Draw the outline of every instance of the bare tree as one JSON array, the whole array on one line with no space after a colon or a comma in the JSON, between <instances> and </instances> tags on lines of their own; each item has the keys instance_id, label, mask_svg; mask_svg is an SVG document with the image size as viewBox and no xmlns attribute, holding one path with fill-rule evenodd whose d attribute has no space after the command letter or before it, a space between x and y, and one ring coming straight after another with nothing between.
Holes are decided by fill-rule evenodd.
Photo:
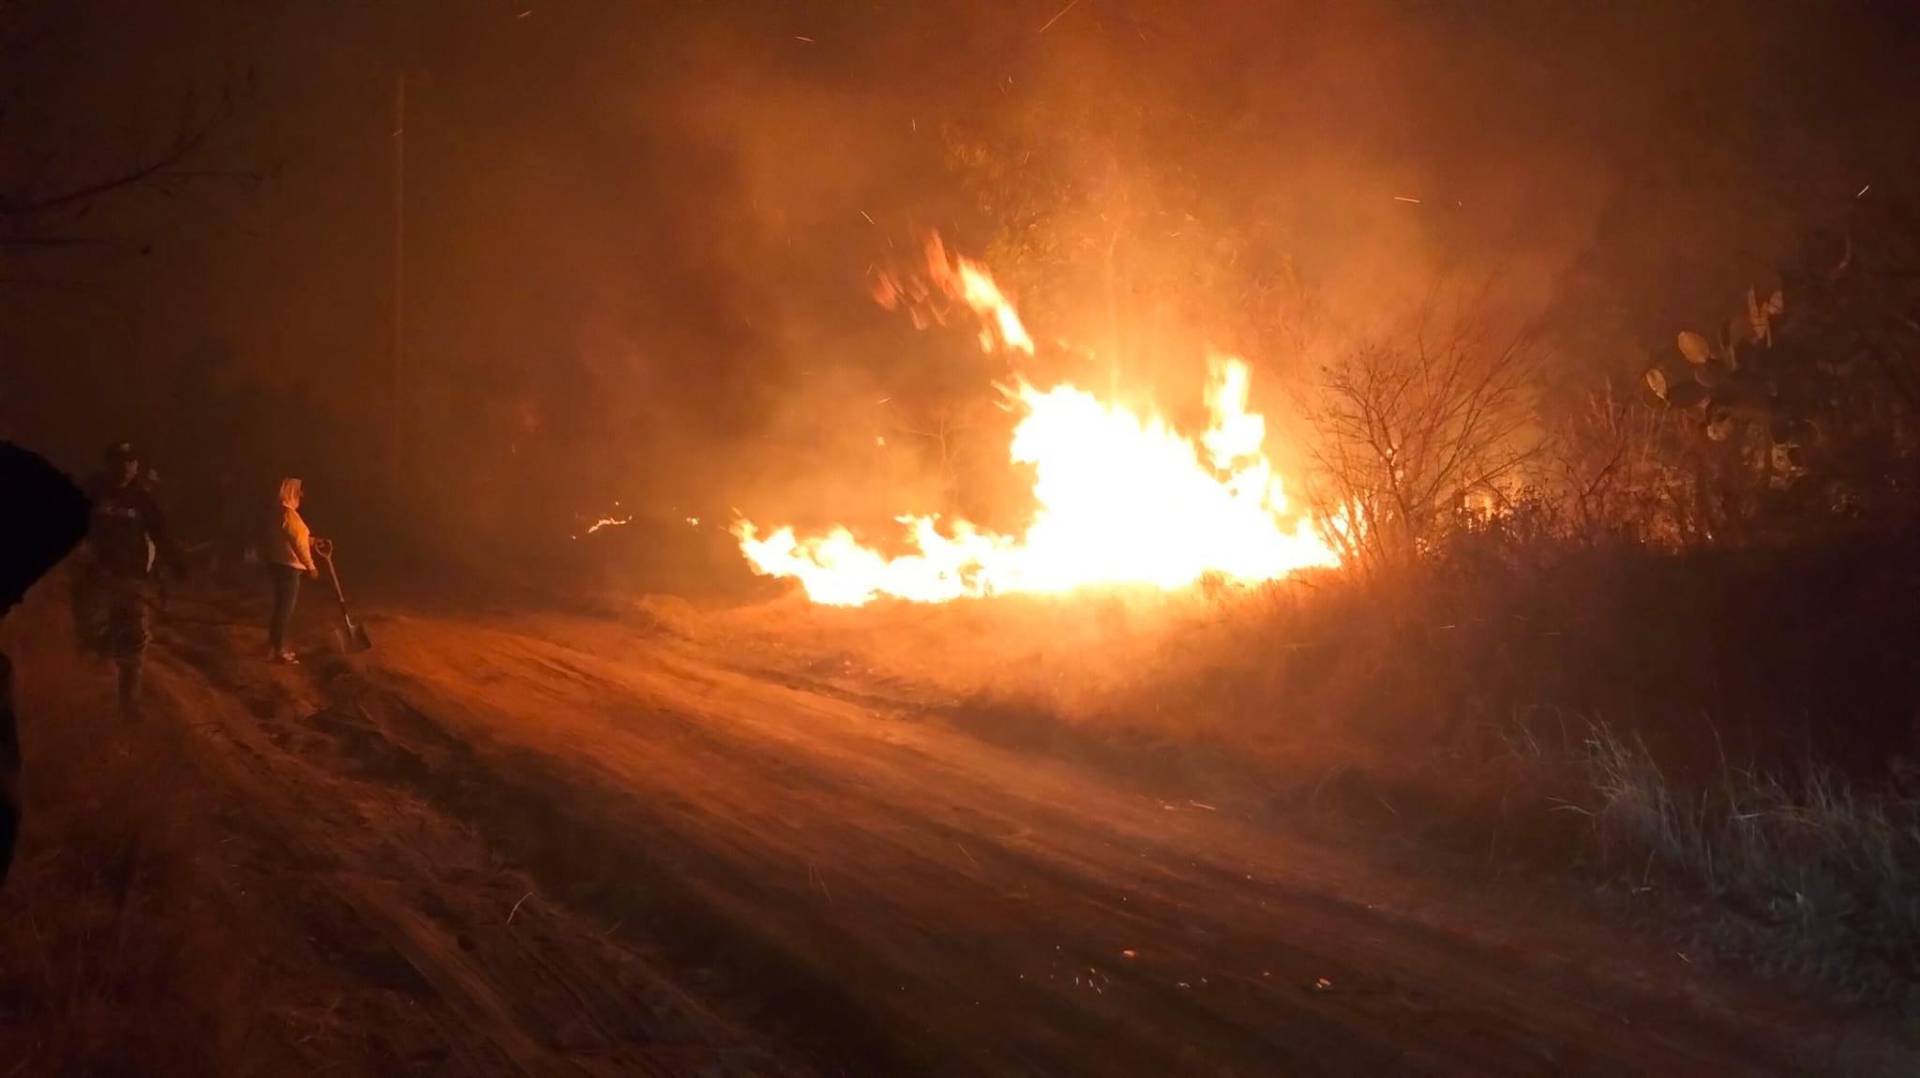
<instances>
[{"instance_id":1,"label":"bare tree","mask_svg":"<svg viewBox=\"0 0 1920 1078\"><path fill-rule=\"evenodd\" d=\"M242 81L227 78L213 102L205 104L191 87L182 93L175 120L151 125L158 134L122 133L103 155L97 139L74 136L63 145L12 135L11 174L0 172L0 256L22 256L44 251L82 247L139 249L121 237L87 227L86 218L102 199L139 192L170 196L204 183L256 186L263 177L254 170L213 167L207 160L213 134L234 114L239 93L252 93L251 74ZM0 99L0 138L8 138L6 101ZM0 41L0 63L9 55L8 42Z\"/></svg>"},{"instance_id":2,"label":"bare tree","mask_svg":"<svg viewBox=\"0 0 1920 1078\"><path fill-rule=\"evenodd\" d=\"M1699 491L1698 462L1687 454L1687 444L1702 441L1689 435L1687 418L1668 410L1647 407L1636 395L1618 393L1611 381L1579 406L1564 411L1554 426L1545 448L1549 476L1561 501L1572 538L1589 543L1613 538L1671 547L1701 540L1713 531L1711 514L1703 510Z\"/></svg>"},{"instance_id":3,"label":"bare tree","mask_svg":"<svg viewBox=\"0 0 1920 1078\"><path fill-rule=\"evenodd\" d=\"M1430 541L1455 508L1479 499L1503 500L1503 485L1539 452L1529 395L1535 355L1531 338L1524 333L1497 344L1475 326L1458 324L1435 336L1424 319L1403 342L1385 341L1363 346L1341 361L1325 366L1316 393L1305 410L1316 435L1312 449L1318 472L1313 497L1328 538L1339 546L1349 562L1370 571L1410 563Z\"/></svg>"}]
</instances>

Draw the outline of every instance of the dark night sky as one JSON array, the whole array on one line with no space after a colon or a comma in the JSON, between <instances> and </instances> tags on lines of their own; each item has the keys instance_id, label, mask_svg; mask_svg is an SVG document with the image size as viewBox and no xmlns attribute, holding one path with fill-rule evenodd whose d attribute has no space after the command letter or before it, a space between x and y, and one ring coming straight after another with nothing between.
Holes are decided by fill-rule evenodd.
<instances>
[{"instance_id":1,"label":"dark night sky","mask_svg":"<svg viewBox=\"0 0 1920 1078\"><path fill-rule=\"evenodd\" d=\"M185 167L210 176L101 199L84 218L52 221L60 235L102 241L63 249L0 246L0 429L82 468L104 440L128 431L156 445L174 471L295 468L363 490L384 465L390 279L392 108L397 73L408 72L408 466L439 521L508 531L619 497L663 507L732 505L772 515L871 499L872 477L846 465L852 445L871 443L871 401L953 351L872 308L862 278L932 226L984 248L1000 226L946 164L956 131L1049 178L1042 230L1070 241L1126 221L1141 276L1176 283L1216 269L1194 235L1243 235L1246 264L1286 264L1319 293L1334 329L1316 348L1390 318L1444 273L1492 279L1503 314L1547 320L1568 378L1592 377L1767 271L1803 226L1869 183L1891 195L1912 177L1916 52L1907 5L1625 4L1601 12L1444 2L1311 5L1084 0L1048 28L1055 0L947 3L320 2L72 0L9 7L0 192L48 190L150 153L178 123L190 88L196 116L215 116L209 142ZM1094 301L1071 249L1051 274L1009 269L1053 331L1085 335ZM1238 310L1183 303L1178 335L1232 337ZM1282 376L1313 356L1256 356Z\"/></svg>"}]
</instances>

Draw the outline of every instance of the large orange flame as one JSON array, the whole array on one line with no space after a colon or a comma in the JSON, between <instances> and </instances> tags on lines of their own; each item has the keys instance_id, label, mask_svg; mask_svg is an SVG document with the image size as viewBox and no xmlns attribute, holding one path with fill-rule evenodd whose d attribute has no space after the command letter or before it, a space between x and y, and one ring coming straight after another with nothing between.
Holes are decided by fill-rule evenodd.
<instances>
[{"instance_id":1,"label":"large orange flame","mask_svg":"<svg viewBox=\"0 0 1920 1078\"><path fill-rule=\"evenodd\" d=\"M796 579L815 603L856 606L883 596L930 602L1005 593L1058 593L1096 586L1147 585L1170 589L1191 585L1210 573L1242 584L1270 580L1302 568L1333 565L1338 558L1304 515L1291 511L1280 480L1264 453L1265 419L1247 410L1251 371L1240 358L1213 357L1205 400L1212 421L1197 439L1185 437L1157 415L1142 415L1066 383L1042 391L1022 377L1005 394L1021 415L1008 450L1011 462L1033 467L1036 512L1022 535L1003 535L958 519L943 529L937 516L900 516L911 552L891 558L863 544L844 526L807 538L784 526L767 531L745 519L733 525L742 552L757 573ZM936 282L979 314L985 323L983 344L1031 354L1034 347L1016 313L982 265L961 258L950 268L936 242L928 247Z\"/></svg>"}]
</instances>

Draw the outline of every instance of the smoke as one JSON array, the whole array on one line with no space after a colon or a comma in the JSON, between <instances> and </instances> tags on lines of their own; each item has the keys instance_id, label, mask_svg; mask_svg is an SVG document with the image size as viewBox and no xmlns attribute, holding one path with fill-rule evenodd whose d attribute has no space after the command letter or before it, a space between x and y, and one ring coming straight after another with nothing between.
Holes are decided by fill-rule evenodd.
<instances>
[{"instance_id":1,"label":"smoke","mask_svg":"<svg viewBox=\"0 0 1920 1078\"><path fill-rule=\"evenodd\" d=\"M1207 349L1241 352L1256 366L1255 406L1281 413L1288 390L1355 341L1389 331L1435 295L1472 296L1487 323L1540 328L1554 348L1556 379L1573 388L1642 363L1646 349L1709 317L1863 186L1896 195L1915 153L1903 113L1919 66L1904 4L1820 10L1789 4L1615 5L1600 9L1448 3L1264 4L1106 0L912 4L547 5L285 6L206 39L208 0L189 17L132 21L110 56L141 52L140 86L239 79L255 87L217 162L263 171L263 190L112 204L112 233L155 246L151 256L80 259L67 274L119 314L99 319L60 299L4 304L5 354L33 364L32 401L0 404L17 435L77 452L144 424L190 474L241 462L326 472L314 502L421 535L429 548L484 540L515 551L560 538L617 499L646 517L880 521L909 510L1018 515L995 484L1002 426L989 381L1008 373L960 328L918 330L870 302L871 275L917 255L927 231L990 263L1042 346L1033 377L1071 377L1181 417L1196 414ZM105 132L145 122L110 91L127 77L80 56L37 72L36 100L82 84L76 128ZM392 408L394 96L407 75L402 409ZM54 150L8 139L0 177L30 175ZM267 417L205 444L212 408ZM111 4L74 4L69 19L112 37ZM201 43L166 71L169 35Z\"/></svg>"},{"instance_id":2,"label":"smoke","mask_svg":"<svg viewBox=\"0 0 1920 1078\"><path fill-rule=\"evenodd\" d=\"M1553 380L1576 393L1638 366L1676 327L1717 316L1729 297L1770 273L1812 220L1835 213L1871 176L1901 176L1911 150L1900 136L1901 44L1873 10L1830 21L1787 7L1717 4L1620 10L1488 12L1475 5L1163 5L1081 4L1050 27L995 4L949 20L919 15L920 33L876 19L859 27L879 47L842 54L804 75L768 72L759 55L694 93L700 124L742 177L746 233L760 240L740 279L791 266L795 247L843 288L852 264L912 241L896 228L869 228L852 214L946 231L955 247L986 254L1051 352L1036 365L1181 416L1197 407L1201 365L1210 346L1245 353L1258 366L1263 406L1284 413L1286 389L1361 341L1396 332L1427 306L1470 304L1463 316L1498 333L1534 330L1554 353ZM839 440L860 414L845 371L876 379L866 397L900 391L916 375L880 364L825 323L850 314L809 288L795 288L763 310L790 329L760 368L778 384L765 430L782 446L808 446L813 473L865 479L864 439ZM772 515L829 503L841 516L938 507L864 498L793 473L790 455L750 451L738 460L737 488ZM891 346L948 364L952 354L925 340Z\"/></svg>"}]
</instances>

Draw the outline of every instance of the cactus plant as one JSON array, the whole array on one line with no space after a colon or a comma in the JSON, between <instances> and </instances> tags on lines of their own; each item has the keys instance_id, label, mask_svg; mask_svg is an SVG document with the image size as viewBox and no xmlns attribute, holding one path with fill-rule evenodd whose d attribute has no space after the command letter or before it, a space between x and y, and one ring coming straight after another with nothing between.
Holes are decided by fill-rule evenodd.
<instances>
[{"instance_id":1,"label":"cactus plant","mask_svg":"<svg viewBox=\"0 0 1920 1078\"><path fill-rule=\"evenodd\" d=\"M1678 537L1679 541L1726 538L1758 528L1776 536L1834 525L1854 527L1871 519L1920 525L1920 271L1920 214L1901 206L1854 206L1823 232L1809 233L1805 249L1777 277L1741 287L1724 315L1685 328L1654 349L1641 373L1653 431L1647 465L1635 474L1642 503L1666 505L1664 520L1646 522L1647 533Z\"/></svg>"}]
</instances>

